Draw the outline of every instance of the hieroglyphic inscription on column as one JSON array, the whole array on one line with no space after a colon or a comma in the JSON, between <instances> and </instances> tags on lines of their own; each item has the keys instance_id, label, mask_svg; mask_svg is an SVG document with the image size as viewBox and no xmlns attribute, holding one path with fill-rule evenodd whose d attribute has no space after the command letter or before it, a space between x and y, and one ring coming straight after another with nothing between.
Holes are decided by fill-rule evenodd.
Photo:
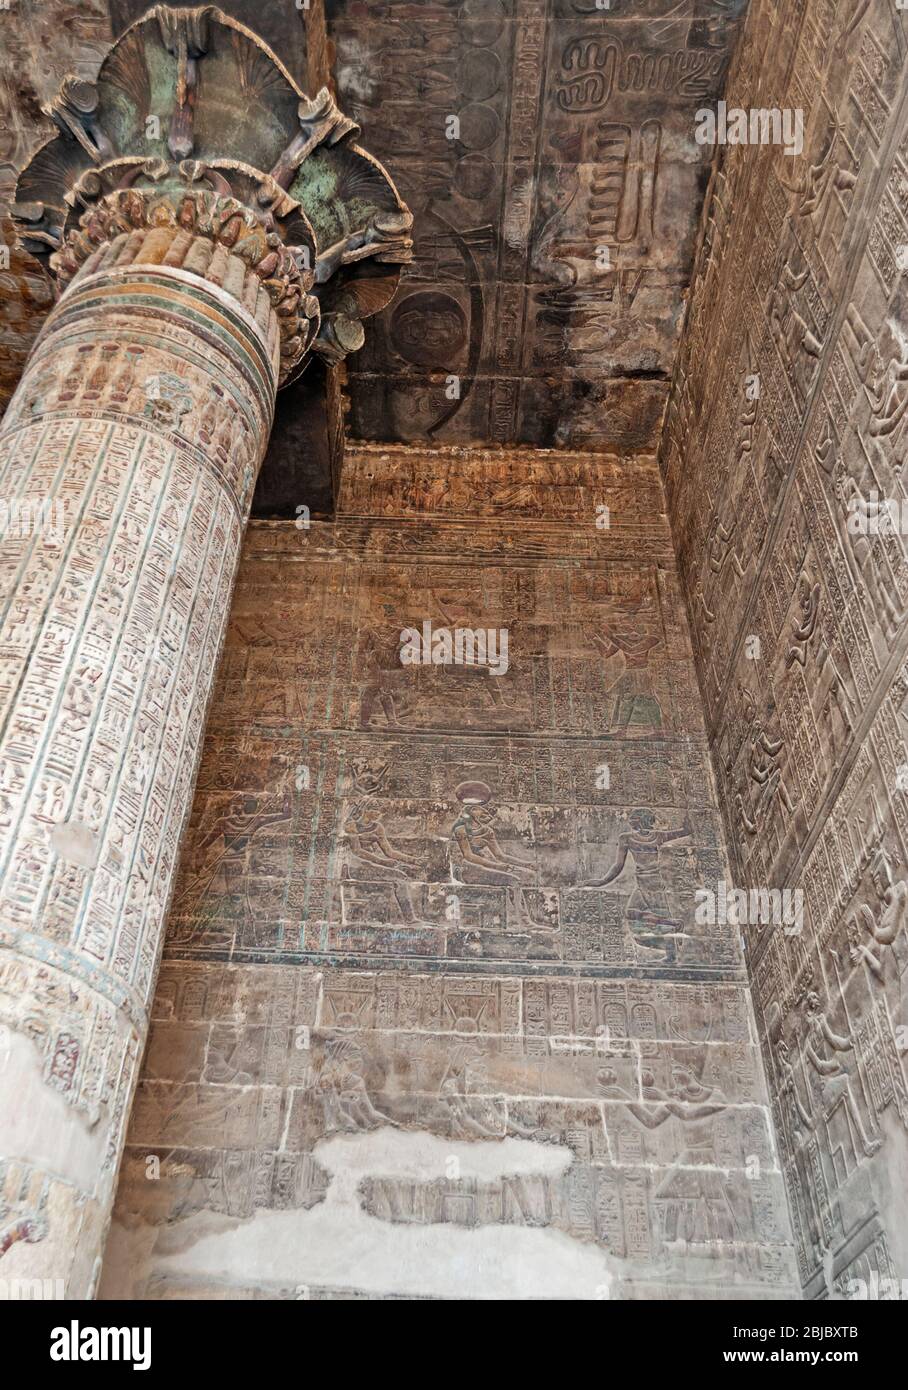
<instances>
[{"instance_id":1,"label":"hieroglyphic inscription on column","mask_svg":"<svg viewBox=\"0 0 908 1390\"><path fill-rule=\"evenodd\" d=\"M77 1295L91 1289L151 992L180 832L189 803L211 682L224 630L243 523L270 422L277 367L277 329L271 313L263 332L238 302L185 271L140 266L79 279L49 320L8 412L0 442L0 494L15 512L19 530L2 544L0 802L0 1016L4 1054L2 1161L9 1211L31 1213L4 1259L8 1278L39 1271Z\"/></svg>"},{"instance_id":2,"label":"hieroglyphic inscription on column","mask_svg":"<svg viewBox=\"0 0 908 1390\"><path fill-rule=\"evenodd\" d=\"M6 1275L57 1279L75 1297L93 1290L162 935L162 926L227 613L238 549L271 425L276 388L300 374L312 349L334 363L363 342L361 320L389 301L410 251L410 216L382 167L351 141L358 127L340 112L325 87L309 99L253 31L210 6L189 9L158 5L129 28L105 57L95 83L70 75L45 110L57 131L19 174L14 208L16 275L7 277L2 336L14 346L12 366L41 329L0 434L4 572L0 725L0 1049L6 1082L0 1102L0 1253ZM58 304L35 292L34 269L55 285Z\"/></svg>"}]
</instances>

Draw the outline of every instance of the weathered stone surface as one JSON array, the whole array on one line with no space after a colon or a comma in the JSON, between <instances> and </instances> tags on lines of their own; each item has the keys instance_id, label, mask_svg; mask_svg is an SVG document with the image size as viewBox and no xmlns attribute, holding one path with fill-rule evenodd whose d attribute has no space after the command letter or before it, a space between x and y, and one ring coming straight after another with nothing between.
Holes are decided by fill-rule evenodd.
<instances>
[{"instance_id":1,"label":"weathered stone surface","mask_svg":"<svg viewBox=\"0 0 908 1390\"><path fill-rule=\"evenodd\" d=\"M736 931L694 923L694 887L722 873L723 851L655 461L639 458L631 487L622 461L570 455L363 448L350 452L335 524L254 524L249 532L172 912L149 1047L133 1116L105 1275L106 1290L150 1297L346 1296L595 1298L777 1296L791 1292L790 1240ZM509 669L401 666L400 629L432 623L507 628ZM612 885L596 887L625 847L628 861Z\"/></svg>"},{"instance_id":2,"label":"weathered stone surface","mask_svg":"<svg viewBox=\"0 0 908 1390\"><path fill-rule=\"evenodd\" d=\"M327 0L339 99L362 126L371 148L392 164L402 193L415 215L415 256L394 306L383 313L353 367L351 428L360 438L535 444L633 454L653 449L658 441L711 151L694 139L694 112L720 95L746 0L613 0L607 9L585 0L400 0L376 6L356 0ZM459 377L459 396L451 395L450 376Z\"/></svg>"},{"instance_id":3,"label":"weathered stone surface","mask_svg":"<svg viewBox=\"0 0 908 1390\"><path fill-rule=\"evenodd\" d=\"M783 9L754 0L728 94L729 105L802 108L806 117L804 158L789 160L777 146L720 150L663 442L663 465L736 884L803 891L803 932L748 931L750 965L792 1206L801 1278L809 1295L848 1294L853 1278L903 1279L908 1262L908 1086L905 1075L908 819L905 739L908 576L905 525L886 521L885 499L905 503L904 459L908 430L908 15L883 2L839 7L816 0Z\"/></svg>"},{"instance_id":4,"label":"weathered stone surface","mask_svg":"<svg viewBox=\"0 0 908 1390\"><path fill-rule=\"evenodd\" d=\"M0 290L4 303L4 311L0 325L0 409L7 404L18 383L38 330L53 302L53 288L51 280L43 266L21 246L16 229L6 212L0 209L0 247L5 253L6 269L0 267Z\"/></svg>"},{"instance_id":5,"label":"weathered stone surface","mask_svg":"<svg viewBox=\"0 0 908 1390\"><path fill-rule=\"evenodd\" d=\"M41 143L53 134L54 124L42 108L54 98L64 77L71 73L86 81L92 81L113 37L106 0L64 0L51 6L43 0L17 0L2 16L2 46L0 50L0 202L12 200L18 175Z\"/></svg>"}]
</instances>

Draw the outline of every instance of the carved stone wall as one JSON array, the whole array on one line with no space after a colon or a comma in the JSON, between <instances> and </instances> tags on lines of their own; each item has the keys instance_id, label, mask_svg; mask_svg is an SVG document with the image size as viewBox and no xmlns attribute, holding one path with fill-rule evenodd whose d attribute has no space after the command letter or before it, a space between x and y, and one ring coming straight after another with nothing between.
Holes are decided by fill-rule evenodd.
<instances>
[{"instance_id":1,"label":"carved stone wall","mask_svg":"<svg viewBox=\"0 0 908 1390\"><path fill-rule=\"evenodd\" d=\"M353 367L351 428L360 438L506 443L595 449L629 455L657 447L711 152L695 140L695 111L721 95L746 0L612 0L608 8L587 0L400 0L374 5L355 0L327 0L328 27L337 51L335 73L340 103L359 121L371 148L392 164L402 193L415 215L416 254L395 304L381 316Z\"/></svg>"},{"instance_id":2,"label":"carved stone wall","mask_svg":"<svg viewBox=\"0 0 908 1390\"><path fill-rule=\"evenodd\" d=\"M85 81L93 80L113 36L106 0L56 0L51 7L43 0L13 0L9 8L0 14L0 202L12 201L18 175L41 143L54 133L53 123L42 109L56 94L64 77L73 73Z\"/></svg>"},{"instance_id":3,"label":"carved stone wall","mask_svg":"<svg viewBox=\"0 0 908 1390\"><path fill-rule=\"evenodd\" d=\"M40 145L54 133L53 123L41 108L55 96L65 75L73 73L85 80L93 79L111 39L110 24L104 0L66 0L51 7L43 0L19 0L7 11L0 11L0 205L13 200L18 175ZM17 384L37 330L52 301L52 288L40 265L17 244L15 229L0 206L0 255L9 250L9 268L0 263L0 413L5 408Z\"/></svg>"},{"instance_id":4,"label":"carved stone wall","mask_svg":"<svg viewBox=\"0 0 908 1390\"><path fill-rule=\"evenodd\" d=\"M656 460L587 459L579 455L364 448L349 451L336 523L254 523L248 535L174 899L146 1060L134 1107L102 1288L111 1295L149 1297L731 1297L789 1295L795 1275L737 929L696 924L695 890L724 871L724 848ZM493 629L507 634L506 670L482 664L401 665L401 629Z\"/></svg>"},{"instance_id":5,"label":"carved stone wall","mask_svg":"<svg viewBox=\"0 0 908 1390\"><path fill-rule=\"evenodd\" d=\"M663 441L662 461L735 879L741 886L797 889L803 893L803 931L744 931L792 1209L801 1280L810 1296L846 1291L853 1277L903 1278L908 1267L908 1088L905 1071L908 947L908 560L904 506L908 402L908 15L887 0L843 6L820 0L784 5L754 0L727 94L729 106L801 109L805 120L805 154L794 160L772 145L720 149Z\"/></svg>"}]
</instances>

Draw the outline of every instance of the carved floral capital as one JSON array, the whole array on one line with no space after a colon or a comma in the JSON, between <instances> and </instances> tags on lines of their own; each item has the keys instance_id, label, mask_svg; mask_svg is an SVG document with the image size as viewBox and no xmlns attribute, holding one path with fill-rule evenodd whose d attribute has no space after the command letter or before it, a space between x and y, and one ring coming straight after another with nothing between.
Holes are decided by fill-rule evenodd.
<instances>
[{"instance_id":1,"label":"carved floral capital","mask_svg":"<svg viewBox=\"0 0 908 1390\"><path fill-rule=\"evenodd\" d=\"M45 267L59 294L79 273L104 260L102 248L142 227L167 224L228 247L262 277L281 322L282 385L299 374L312 350L335 362L364 341L360 321L388 303L396 290L401 266L412 258L411 217L383 166L354 142L359 127L342 114L326 88L311 98L300 90L275 54L250 30L211 5L185 9L159 4L123 33L103 61L95 84L69 77L47 110L59 132L38 151L20 176L13 214L22 248Z\"/></svg>"}]
</instances>

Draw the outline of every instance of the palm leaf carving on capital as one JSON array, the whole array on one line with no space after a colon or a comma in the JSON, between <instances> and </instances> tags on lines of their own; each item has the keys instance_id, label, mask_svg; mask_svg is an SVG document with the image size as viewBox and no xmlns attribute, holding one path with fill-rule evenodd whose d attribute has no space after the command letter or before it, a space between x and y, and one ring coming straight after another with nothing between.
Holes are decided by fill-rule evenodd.
<instances>
[{"instance_id":1,"label":"palm leaf carving on capital","mask_svg":"<svg viewBox=\"0 0 908 1390\"><path fill-rule=\"evenodd\" d=\"M349 327L389 303L397 287L401 266L412 258L411 217L385 168L355 142L360 128L342 113L326 88L310 97L303 93L275 54L254 33L212 5L184 8L158 4L126 30L104 59L95 84L69 77L46 109L58 130L20 174L13 212L21 247L44 267L59 291L83 261L89 224L97 235L104 219L91 218L93 210L125 189L156 199L169 191L178 203L189 187L241 202L292 253L303 275L301 306L319 299L324 332L310 346L334 362L344 355L343 344L359 345L361 334ZM333 332L330 321L340 313L345 321Z\"/></svg>"}]
</instances>

